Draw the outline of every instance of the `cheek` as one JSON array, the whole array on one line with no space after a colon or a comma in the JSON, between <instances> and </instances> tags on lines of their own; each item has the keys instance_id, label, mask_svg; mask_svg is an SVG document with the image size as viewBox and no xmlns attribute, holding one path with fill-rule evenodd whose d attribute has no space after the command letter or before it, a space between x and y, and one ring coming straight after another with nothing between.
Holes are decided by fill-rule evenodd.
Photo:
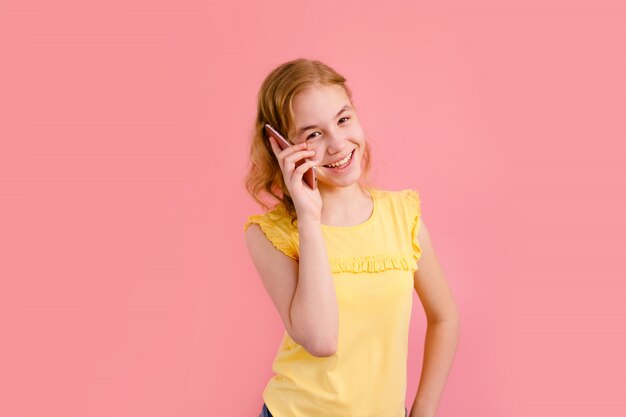
<instances>
[{"instance_id":1,"label":"cheek","mask_svg":"<svg viewBox=\"0 0 626 417\"><path fill-rule=\"evenodd\" d=\"M349 131L351 136L358 139L363 139L364 135L363 131L360 125L354 124L356 125L351 126Z\"/></svg>"},{"instance_id":2,"label":"cheek","mask_svg":"<svg viewBox=\"0 0 626 417\"><path fill-rule=\"evenodd\" d=\"M320 145L322 144L317 143L311 144L310 142L307 146L307 148L316 152L316 154L323 152L323 146Z\"/></svg>"},{"instance_id":3,"label":"cheek","mask_svg":"<svg viewBox=\"0 0 626 417\"><path fill-rule=\"evenodd\" d=\"M317 162L319 163L323 162L324 158L324 152L320 150L321 151L316 151L316 152L312 159Z\"/></svg>"},{"instance_id":4,"label":"cheek","mask_svg":"<svg viewBox=\"0 0 626 417\"><path fill-rule=\"evenodd\" d=\"M319 145L309 143L307 146L307 150L311 150L315 152L314 154L308 157L311 160L315 161L319 161L323 159L324 151Z\"/></svg>"}]
</instances>

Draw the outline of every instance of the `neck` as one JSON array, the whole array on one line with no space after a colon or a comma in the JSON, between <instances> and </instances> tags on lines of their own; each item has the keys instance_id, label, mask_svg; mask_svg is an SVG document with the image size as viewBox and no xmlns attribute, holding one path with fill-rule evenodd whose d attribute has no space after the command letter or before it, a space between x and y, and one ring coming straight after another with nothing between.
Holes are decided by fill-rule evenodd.
<instances>
[{"instance_id":1,"label":"neck","mask_svg":"<svg viewBox=\"0 0 626 417\"><path fill-rule=\"evenodd\" d=\"M343 223L350 219L353 213L358 212L366 205L370 204L371 198L368 192L358 183L354 183L346 187L328 187L318 186L323 203L321 216L323 224L330 224Z\"/></svg>"}]
</instances>

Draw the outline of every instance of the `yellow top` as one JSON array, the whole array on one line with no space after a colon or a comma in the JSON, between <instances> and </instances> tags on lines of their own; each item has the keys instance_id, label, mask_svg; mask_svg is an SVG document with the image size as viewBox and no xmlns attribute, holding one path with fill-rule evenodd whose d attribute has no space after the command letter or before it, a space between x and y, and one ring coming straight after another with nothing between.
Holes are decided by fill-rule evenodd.
<instances>
[{"instance_id":1,"label":"yellow top","mask_svg":"<svg viewBox=\"0 0 626 417\"><path fill-rule=\"evenodd\" d=\"M369 189L374 201L373 213L365 222L350 227L321 225L325 241L338 301L339 321L338 347L334 355L327 357L314 357L285 332L272 366L275 375L271 377L263 393L264 402L274 417L405 417L405 409L408 339L414 285L413 276L422 251L417 240L421 212L418 192L411 189L392 191ZM257 223L274 246L288 256L298 260L299 237L297 229L297 219L292 226L282 204L261 215L250 215L244 226L244 230L252 223Z\"/></svg>"}]
</instances>

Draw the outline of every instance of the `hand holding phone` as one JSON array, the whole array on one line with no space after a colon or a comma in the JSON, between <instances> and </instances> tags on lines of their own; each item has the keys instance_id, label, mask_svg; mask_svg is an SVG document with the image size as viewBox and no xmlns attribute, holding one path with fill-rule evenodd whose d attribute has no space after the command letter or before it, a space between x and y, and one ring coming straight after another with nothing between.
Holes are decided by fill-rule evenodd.
<instances>
[{"instance_id":1,"label":"hand holding phone","mask_svg":"<svg viewBox=\"0 0 626 417\"><path fill-rule=\"evenodd\" d=\"M305 171L302 175L302 180L313 190L317 189L317 180L314 162L309 160L308 158L301 158L295 161L294 172L294 178L298 172L296 169L303 164L307 164L311 167ZM285 138L275 129L269 124L265 124L265 131L268 137L273 137L281 149L284 150L295 145ZM288 172L292 171L291 167L286 164L284 158L282 162L279 158L279 163L286 181L288 180ZM300 151L298 148L294 152ZM301 151L306 152L306 149Z\"/></svg>"}]
</instances>

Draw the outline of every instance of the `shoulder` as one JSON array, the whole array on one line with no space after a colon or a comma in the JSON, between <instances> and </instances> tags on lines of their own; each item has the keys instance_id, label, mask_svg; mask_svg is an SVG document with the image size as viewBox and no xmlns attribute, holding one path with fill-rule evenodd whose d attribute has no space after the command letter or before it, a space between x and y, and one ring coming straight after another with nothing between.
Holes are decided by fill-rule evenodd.
<instances>
[{"instance_id":1,"label":"shoulder","mask_svg":"<svg viewBox=\"0 0 626 417\"><path fill-rule=\"evenodd\" d=\"M406 189L395 190L371 189L372 192L381 200L393 201L394 203L402 205L407 207L411 211L419 210L420 205L421 201L419 193L416 189L412 188L404 188Z\"/></svg>"},{"instance_id":2,"label":"shoulder","mask_svg":"<svg viewBox=\"0 0 626 417\"><path fill-rule=\"evenodd\" d=\"M246 222L244 224L244 230L246 230L250 224L254 223L270 225L279 229L287 230L294 227L291 221L291 219L286 209L282 205L278 205L273 208L261 214L254 214L248 215Z\"/></svg>"},{"instance_id":3,"label":"shoulder","mask_svg":"<svg viewBox=\"0 0 626 417\"><path fill-rule=\"evenodd\" d=\"M289 235L296 229L295 223L292 223L290 217L285 209L280 207L276 207L262 214L253 214L248 216L244 224L244 231L246 231L251 224L258 224L263 230L270 229L278 233Z\"/></svg>"},{"instance_id":4,"label":"shoulder","mask_svg":"<svg viewBox=\"0 0 626 417\"><path fill-rule=\"evenodd\" d=\"M297 248L293 238L294 234L294 230L297 231L286 211L281 205L276 207L262 214L253 214L248 216L243 227L245 235L247 239L258 237L261 231L269 241L278 249L287 255L292 258L297 259ZM257 224L259 228L250 228L252 224Z\"/></svg>"}]
</instances>

